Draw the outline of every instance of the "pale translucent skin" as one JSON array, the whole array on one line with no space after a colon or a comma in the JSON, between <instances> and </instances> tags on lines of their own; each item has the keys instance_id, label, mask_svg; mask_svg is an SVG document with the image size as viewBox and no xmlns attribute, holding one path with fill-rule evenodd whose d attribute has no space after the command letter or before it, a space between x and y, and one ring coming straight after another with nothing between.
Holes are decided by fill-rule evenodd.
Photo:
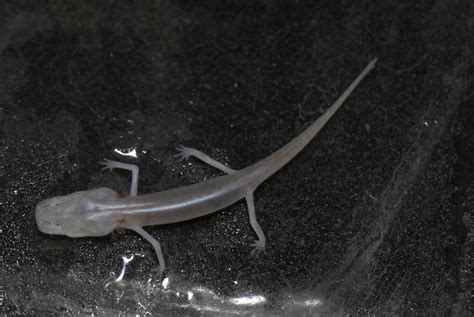
<instances>
[{"instance_id":1,"label":"pale translucent skin","mask_svg":"<svg viewBox=\"0 0 474 317\"><path fill-rule=\"evenodd\" d=\"M99 188L46 199L37 204L35 215L39 230L45 233L65 235L71 237L104 236L118 228L126 228L135 231L152 244L158 257L160 265L160 274L165 270L165 263L159 242L145 231L142 227L184 221L210 214L245 198L248 206L250 223L258 238L253 245L252 255L265 251L266 238L256 219L253 197L253 192L260 184L286 164L304 148L317 134L345 101L360 82L374 67L377 59L373 59L337 100L334 104L309 127L286 145L271 155L253 165L237 171L228 167L195 149L183 147L178 148L182 160L193 156L227 173L227 175L187 186L150 194L137 196L137 187L139 170L137 166L108 160L102 163L105 169L117 168L130 170L132 174L132 184L129 196L120 198L114 190L107 188Z\"/></svg>"}]
</instances>

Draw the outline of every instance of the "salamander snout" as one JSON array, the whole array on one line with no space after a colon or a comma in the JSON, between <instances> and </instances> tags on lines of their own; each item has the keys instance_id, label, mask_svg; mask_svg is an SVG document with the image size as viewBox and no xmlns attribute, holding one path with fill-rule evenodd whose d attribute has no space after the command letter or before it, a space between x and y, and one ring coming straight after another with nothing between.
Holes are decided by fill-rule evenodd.
<instances>
[{"instance_id":1,"label":"salamander snout","mask_svg":"<svg viewBox=\"0 0 474 317\"><path fill-rule=\"evenodd\" d=\"M35 216L37 225L40 231L47 234L64 235L71 237L102 236L111 232L115 228L111 225L111 221L97 221L93 219L95 202L105 200L116 197L116 193L107 188L99 188L91 190L76 192L68 195L49 198L41 201L36 205Z\"/></svg>"}]
</instances>

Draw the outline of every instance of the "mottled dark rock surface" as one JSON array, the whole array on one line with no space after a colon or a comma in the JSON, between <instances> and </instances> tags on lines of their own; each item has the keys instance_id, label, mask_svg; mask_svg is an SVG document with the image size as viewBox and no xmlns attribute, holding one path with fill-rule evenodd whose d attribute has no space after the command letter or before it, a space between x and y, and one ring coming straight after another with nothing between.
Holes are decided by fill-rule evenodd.
<instances>
[{"instance_id":1,"label":"mottled dark rock surface","mask_svg":"<svg viewBox=\"0 0 474 317\"><path fill-rule=\"evenodd\" d=\"M166 316L267 315L317 316L334 315L471 315L474 186L473 24L474 12L472 1L310 1L306 2L242 1L57 1L0 1L0 134L1 290L1 311L13 315L103 315L159 313ZM238 203L215 214L184 223L146 229L161 240L169 270L165 284L156 277L157 261L150 245L132 232L118 232L106 237L76 239L39 233L34 220L34 205L43 198L106 185L126 194L131 176L125 172L102 173L98 163L105 157L138 164L141 169L139 192L148 193L216 177L221 173L195 160L184 163L173 157L179 144L198 148L234 168L243 168L268 155L296 136L328 107L374 56L380 62L331 121L299 156L255 192L257 215L268 239L266 256L249 258L249 245L254 239L244 203ZM121 282L113 282L122 269L122 256L134 256ZM137 158L117 153L135 150Z\"/></svg>"}]
</instances>

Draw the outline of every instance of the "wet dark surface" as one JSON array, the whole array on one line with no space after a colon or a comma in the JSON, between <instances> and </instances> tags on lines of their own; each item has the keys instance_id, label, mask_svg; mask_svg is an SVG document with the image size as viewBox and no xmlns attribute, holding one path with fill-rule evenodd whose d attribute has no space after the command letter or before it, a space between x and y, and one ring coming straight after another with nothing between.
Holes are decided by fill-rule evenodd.
<instances>
[{"instance_id":1,"label":"wet dark surface","mask_svg":"<svg viewBox=\"0 0 474 317\"><path fill-rule=\"evenodd\" d=\"M472 71L474 8L467 1L386 1L382 4L357 1L318 1L283 5L269 1L248 5L217 1L188 4L163 1L134 2L96 1L20 5L15 1L3 1L0 6L0 118L1 122L0 207L2 218L1 310L12 315L103 315L160 313L172 316L265 315L471 315L472 247L474 195L474 120ZM248 256L254 238L243 202L215 214L184 223L146 229L160 239L169 268L165 282L157 278L157 261L150 245L133 232L118 232L103 238L72 238L40 234L34 221L34 206L41 199L105 185L126 194L131 176L123 171L101 172L99 162L105 157L140 165L139 193L148 193L216 177L221 173L195 160L184 163L173 157L179 144L197 148L236 169L245 167L272 153L303 130L328 107L374 56L379 58L377 66L310 145L288 165L255 192L258 219L267 236L267 254L256 259ZM122 267L122 256L134 256L121 282L114 282ZM135 149L138 158L117 154Z\"/></svg>"}]
</instances>

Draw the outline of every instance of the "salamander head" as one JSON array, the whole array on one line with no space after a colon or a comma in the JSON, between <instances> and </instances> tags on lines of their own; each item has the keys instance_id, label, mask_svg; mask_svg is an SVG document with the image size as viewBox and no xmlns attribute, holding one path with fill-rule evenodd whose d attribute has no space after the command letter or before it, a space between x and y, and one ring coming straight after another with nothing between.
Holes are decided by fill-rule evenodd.
<instances>
[{"instance_id":1,"label":"salamander head","mask_svg":"<svg viewBox=\"0 0 474 317\"><path fill-rule=\"evenodd\" d=\"M36 206L35 215L37 225L40 231L48 234L65 235L71 237L102 236L106 235L115 229L115 223L111 217L91 218L94 213L100 213L100 211L93 210L97 203L107 202L107 200L115 199L117 195L114 191L108 188L97 188L90 190L76 192L68 195L49 198L39 202Z\"/></svg>"}]
</instances>

